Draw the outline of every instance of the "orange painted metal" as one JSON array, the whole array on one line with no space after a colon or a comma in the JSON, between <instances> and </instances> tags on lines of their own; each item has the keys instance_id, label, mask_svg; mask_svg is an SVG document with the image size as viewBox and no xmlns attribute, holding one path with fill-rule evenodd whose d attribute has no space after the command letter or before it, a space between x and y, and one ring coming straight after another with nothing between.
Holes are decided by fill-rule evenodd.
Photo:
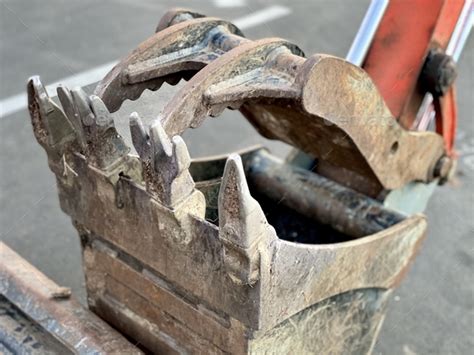
<instances>
[{"instance_id":1,"label":"orange painted metal","mask_svg":"<svg viewBox=\"0 0 474 355\"><path fill-rule=\"evenodd\" d=\"M438 133L442 135L445 141L446 149L450 155L455 154L453 150L456 132L457 119L456 91L453 85L447 93L442 97L436 98L434 101L436 116L436 129ZM433 35L432 43L444 49L446 49L462 10L465 0L451 0L445 2Z\"/></svg>"},{"instance_id":2,"label":"orange painted metal","mask_svg":"<svg viewBox=\"0 0 474 355\"><path fill-rule=\"evenodd\" d=\"M404 128L411 129L425 94L419 84L419 77L429 50L435 47L446 48L456 25L464 4L465 0L392 0L389 5L383 17L367 55L363 66L375 83L392 113ZM436 115L450 115L438 120L444 123L440 129L440 133L445 137L447 147L452 147L456 123L456 108L443 110ZM455 107L454 90L440 100L444 102L435 105L439 107ZM452 102L446 103L447 99Z\"/></svg>"},{"instance_id":3,"label":"orange painted metal","mask_svg":"<svg viewBox=\"0 0 474 355\"><path fill-rule=\"evenodd\" d=\"M431 40L436 23L443 6L444 0L395 0L390 3L375 35L363 66L375 83L392 113L396 118L400 118L410 97L415 90L418 80Z\"/></svg>"},{"instance_id":4,"label":"orange painted metal","mask_svg":"<svg viewBox=\"0 0 474 355\"><path fill-rule=\"evenodd\" d=\"M456 89L453 85L449 90L443 97L438 100L435 100L434 103L436 115L436 129L437 133L443 136L445 143L445 147L448 153L452 156L455 152L453 151L456 132L457 120Z\"/></svg>"},{"instance_id":5,"label":"orange painted metal","mask_svg":"<svg viewBox=\"0 0 474 355\"><path fill-rule=\"evenodd\" d=\"M452 34L459 18L466 0L445 0L435 28L433 34L432 39L432 43L436 44L440 47L444 49L447 47Z\"/></svg>"}]
</instances>

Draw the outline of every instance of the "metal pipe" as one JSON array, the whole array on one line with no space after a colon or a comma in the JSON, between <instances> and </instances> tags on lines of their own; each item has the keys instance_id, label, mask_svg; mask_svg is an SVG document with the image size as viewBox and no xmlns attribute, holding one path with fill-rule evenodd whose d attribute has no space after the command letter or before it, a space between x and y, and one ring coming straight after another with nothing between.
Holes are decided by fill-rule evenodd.
<instances>
[{"instance_id":1,"label":"metal pipe","mask_svg":"<svg viewBox=\"0 0 474 355\"><path fill-rule=\"evenodd\" d=\"M362 22L362 23L353 41L349 51L346 57L346 60L356 65L361 66L366 56L368 50L371 44L376 31L379 25L389 3L389 0L372 0Z\"/></svg>"},{"instance_id":2,"label":"metal pipe","mask_svg":"<svg viewBox=\"0 0 474 355\"><path fill-rule=\"evenodd\" d=\"M108 324L83 306L70 294L70 290L56 284L37 269L17 254L4 243L0 242L0 295L6 298L48 335L61 343L65 348L63 353L84 354L143 354L143 352L132 344Z\"/></svg>"},{"instance_id":3,"label":"metal pipe","mask_svg":"<svg viewBox=\"0 0 474 355\"><path fill-rule=\"evenodd\" d=\"M264 150L259 150L245 159L244 164L249 185L261 194L275 203L280 203L306 217L323 224L331 226L334 230L345 234L353 238L359 238L379 232L399 222L405 218L402 214L385 208L381 203L366 196L336 183L331 180L312 172L289 164L285 164Z\"/></svg>"},{"instance_id":4,"label":"metal pipe","mask_svg":"<svg viewBox=\"0 0 474 355\"><path fill-rule=\"evenodd\" d=\"M455 28L449 42L446 50L446 54L451 55L456 63L458 61L461 53L467 40L469 34L471 30L474 25L474 4L472 0L466 0L458 20Z\"/></svg>"}]
</instances>

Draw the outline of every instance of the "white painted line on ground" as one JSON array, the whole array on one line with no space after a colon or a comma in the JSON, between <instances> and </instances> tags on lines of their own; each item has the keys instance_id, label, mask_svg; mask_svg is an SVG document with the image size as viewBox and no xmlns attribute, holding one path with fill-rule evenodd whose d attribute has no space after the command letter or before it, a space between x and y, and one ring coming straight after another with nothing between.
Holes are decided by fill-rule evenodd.
<instances>
[{"instance_id":1,"label":"white painted line on ground","mask_svg":"<svg viewBox=\"0 0 474 355\"><path fill-rule=\"evenodd\" d=\"M213 0L214 6L218 7L219 8L224 8L241 7L246 5L246 0Z\"/></svg>"},{"instance_id":2,"label":"white painted line on ground","mask_svg":"<svg viewBox=\"0 0 474 355\"><path fill-rule=\"evenodd\" d=\"M62 84L71 88L78 86L86 86L102 79L117 62L113 61L91 69L59 80L46 86L49 95L52 97L56 96L56 88L58 84ZM283 17L290 14L291 10L287 7L275 5L263 9L248 15L236 19L232 22L238 27L243 30ZM27 107L27 96L24 92L1 100L0 103L0 118L3 118Z\"/></svg>"},{"instance_id":3,"label":"white painted line on ground","mask_svg":"<svg viewBox=\"0 0 474 355\"><path fill-rule=\"evenodd\" d=\"M291 12L290 8L278 5L274 5L253 13L232 22L241 29L245 29L264 23L289 15Z\"/></svg>"},{"instance_id":4,"label":"white painted line on ground","mask_svg":"<svg viewBox=\"0 0 474 355\"><path fill-rule=\"evenodd\" d=\"M56 88L60 83L71 88L74 87L79 86L83 87L101 79L110 71L117 62L113 62L107 63L94 68L59 80L46 86L46 89L50 97L56 96ZM0 116L4 117L21 110L27 106L27 96L25 93L21 93L2 100L0 102Z\"/></svg>"}]
</instances>

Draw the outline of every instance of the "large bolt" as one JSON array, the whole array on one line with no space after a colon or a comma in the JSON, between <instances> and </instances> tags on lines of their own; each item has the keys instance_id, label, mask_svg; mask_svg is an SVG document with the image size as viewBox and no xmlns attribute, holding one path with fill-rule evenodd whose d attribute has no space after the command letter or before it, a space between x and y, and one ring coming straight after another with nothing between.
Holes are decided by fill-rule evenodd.
<instances>
[{"instance_id":1,"label":"large bolt","mask_svg":"<svg viewBox=\"0 0 474 355\"><path fill-rule=\"evenodd\" d=\"M421 82L426 91L430 92L436 97L443 96L454 82L457 76L457 73L454 61L452 57L446 54L439 48L430 50L422 70L421 77Z\"/></svg>"}]
</instances>

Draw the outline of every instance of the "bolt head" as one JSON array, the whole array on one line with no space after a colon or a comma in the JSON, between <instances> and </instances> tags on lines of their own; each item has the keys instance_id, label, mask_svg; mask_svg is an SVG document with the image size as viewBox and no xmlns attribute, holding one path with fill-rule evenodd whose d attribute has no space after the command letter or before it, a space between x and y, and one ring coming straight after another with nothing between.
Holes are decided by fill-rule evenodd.
<instances>
[{"instance_id":1,"label":"bolt head","mask_svg":"<svg viewBox=\"0 0 474 355\"><path fill-rule=\"evenodd\" d=\"M457 76L457 73L455 63L452 57L446 54L440 49L434 49L429 52L422 71L422 82L426 90L431 93L436 97L443 96L448 90L454 82Z\"/></svg>"}]
</instances>

